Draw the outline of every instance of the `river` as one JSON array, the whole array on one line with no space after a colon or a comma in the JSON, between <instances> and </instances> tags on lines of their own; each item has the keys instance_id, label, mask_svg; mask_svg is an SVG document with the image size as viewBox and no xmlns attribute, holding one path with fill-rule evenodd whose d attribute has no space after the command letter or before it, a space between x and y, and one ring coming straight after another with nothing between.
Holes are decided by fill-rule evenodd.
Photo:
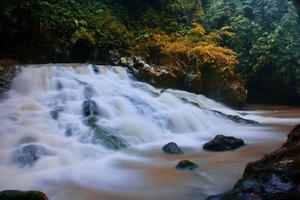
<instances>
[{"instance_id":1,"label":"river","mask_svg":"<svg viewBox=\"0 0 300 200\"><path fill-rule=\"evenodd\" d=\"M34 65L25 67L13 81L12 86L0 103L0 178L0 189L39 190L45 192L51 200L152 200L157 199L188 200L205 199L207 196L223 192L231 188L241 175L246 164L281 146L289 130L300 121L300 109L291 107L260 105L249 105L241 111L236 111L203 96L176 90L159 90L147 84L134 81L124 68L73 64ZM245 141L246 146L234 151L226 152L207 152L202 149L203 144L218 134L239 137ZM96 125L88 126L83 106L84 102L96 102L92 107L97 109ZM211 111L212 110L235 115L259 122L259 125L238 124ZM181 155L168 155L161 151L162 146L169 142L175 142L186 152ZM174 169L178 161L188 159L200 165L196 171L182 171ZM95 132L95 127L99 127L106 133L99 136ZM114 141L110 140L108 134L112 134Z\"/></svg>"}]
</instances>

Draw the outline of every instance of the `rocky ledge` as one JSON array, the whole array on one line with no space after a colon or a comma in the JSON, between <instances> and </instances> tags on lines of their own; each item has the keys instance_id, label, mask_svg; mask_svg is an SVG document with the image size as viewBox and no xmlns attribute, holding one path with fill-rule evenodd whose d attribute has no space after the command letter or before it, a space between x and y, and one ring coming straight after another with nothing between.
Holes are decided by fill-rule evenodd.
<instances>
[{"instance_id":1,"label":"rocky ledge","mask_svg":"<svg viewBox=\"0 0 300 200\"><path fill-rule=\"evenodd\" d=\"M261 159L255 162L249 163L246 167L243 176L236 184L233 189L223 194L209 197L207 200L268 200L273 199L275 200L300 199L300 123L289 133L288 138L281 148L271 153L266 155Z\"/></svg>"},{"instance_id":2,"label":"rocky ledge","mask_svg":"<svg viewBox=\"0 0 300 200\"><path fill-rule=\"evenodd\" d=\"M8 190L0 192L0 200L48 200L47 196L43 193L38 191L23 191L11 190Z\"/></svg>"},{"instance_id":3,"label":"rocky ledge","mask_svg":"<svg viewBox=\"0 0 300 200\"><path fill-rule=\"evenodd\" d=\"M245 102L247 93L239 77L232 77L230 81L222 82L219 75L212 73L214 72L205 73L191 64L183 64L183 63L173 59L156 58L162 62L157 63L149 62L151 65L147 64L141 57L133 56L131 57L122 57L118 63L120 65L128 68L137 80L146 82L156 87L165 89L167 88L183 90L198 94L202 94L233 107L241 107Z\"/></svg>"}]
</instances>

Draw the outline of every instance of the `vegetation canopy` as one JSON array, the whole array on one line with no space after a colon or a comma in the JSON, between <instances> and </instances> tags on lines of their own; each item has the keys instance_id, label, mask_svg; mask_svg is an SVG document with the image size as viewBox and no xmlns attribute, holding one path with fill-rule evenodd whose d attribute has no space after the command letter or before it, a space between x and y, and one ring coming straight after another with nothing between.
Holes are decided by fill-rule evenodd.
<instances>
[{"instance_id":1,"label":"vegetation canopy","mask_svg":"<svg viewBox=\"0 0 300 200\"><path fill-rule=\"evenodd\" d=\"M180 67L183 71L201 74L204 84L204 93L220 93L224 95L240 96L240 100L245 99L246 93L244 86L249 92L249 100L277 103L291 103L296 104L300 102L300 26L299 13L291 0L145 0L84 0L1 0L0 5L0 40L1 44L0 53L1 57L12 58L28 62L100 62L113 63L122 56L135 55L141 56L149 62L157 66Z\"/></svg>"}]
</instances>

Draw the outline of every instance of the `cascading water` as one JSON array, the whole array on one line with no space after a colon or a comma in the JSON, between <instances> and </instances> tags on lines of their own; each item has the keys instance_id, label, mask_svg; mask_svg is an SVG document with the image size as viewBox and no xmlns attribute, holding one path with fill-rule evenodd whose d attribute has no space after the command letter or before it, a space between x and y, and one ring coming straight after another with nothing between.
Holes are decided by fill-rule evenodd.
<instances>
[{"instance_id":1,"label":"cascading water","mask_svg":"<svg viewBox=\"0 0 300 200\"><path fill-rule=\"evenodd\" d=\"M214 111L237 115L261 122L276 122L295 124L298 119L288 119L280 120L275 118L258 116L255 112L249 112L246 117L203 96L175 90L158 90L147 84L132 80L124 68L86 65L69 65L55 65L25 66L13 82L12 88L0 104L0 190L9 189L34 189L44 191L52 200L97 199L165 199L180 200L201 199L210 194L221 192L231 186L237 177L241 175L243 166L247 161L267 150L259 148L258 143L275 143L284 139L284 135L270 133L268 128L256 125L238 124ZM211 153L202 151L202 144L218 134L242 137L248 145L258 147L261 151L249 153L247 147L235 152L225 153ZM200 168L196 173L176 171L174 167L180 159L191 159L198 163ZM169 156L161 153L161 146L173 140L188 153L178 156Z\"/></svg>"}]
</instances>

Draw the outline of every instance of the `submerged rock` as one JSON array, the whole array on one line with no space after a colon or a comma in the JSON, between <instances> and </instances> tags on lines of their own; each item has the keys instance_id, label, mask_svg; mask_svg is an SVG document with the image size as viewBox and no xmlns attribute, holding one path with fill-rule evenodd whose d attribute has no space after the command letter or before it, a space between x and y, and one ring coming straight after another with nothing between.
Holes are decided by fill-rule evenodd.
<instances>
[{"instance_id":1,"label":"submerged rock","mask_svg":"<svg viewBox=\"0 0 300 200\"><path fill-rule=\"evenodd\" d=\"M95 91L92 87L87 85L86 87L85 85L84 91L84 95L86 99L89 99L94 96L95 92Z\"/></svg>"},{"instance_id":2,"label":"submerged rock","mask_svg":"<svg viewBox=\"0 0 300 200\"><path fill-rule=\"evenodd\" d=\"M56 107L58 108L54 108L51 112L50 110L50 116L55 120L57 120L59 117L59 113L63 111L64 109L64 107Z\"/></svg>"},{"instance_id":3,"label":"submerged rock","mask_svg":"<svg viewBox=\"0 0 300 200\"><path fill-rule=\"evenodd\" d=\"M0 194L0 200L48 200L47 196L43 193L38 191L23 191L11 190L7 190L5 191L1 191Z\"/></svg>"},{"instance_id":4,"label":"submerged rock","mask_svg":"<svg viewBox=\"0 0 300 200\"><path fill-rule=\"evenodd\" d=\"M108 130L104 128L97 124L97 118L94 116L92 116L85 119L84 123L92 129L93 135L93 143L102 145L109 149L116 150L121 150L119 149L127 148L127 144L120 138L116 136L113 130Z\"/></svg>"},{"instance_id":5,"label":"submerged rock","mask_svg":"<svg viewBox=\"0 0 300 200\"><path fill-rule=\"evenodd\" d=\"M253 120L245 119L237 115L228 115L219 111L211 110L209 110L225 118L233 121L237 123L246 124L254 125L259 124L259 123Z\"/></svg>"},{"instance_id":6,"label":"submerged rock","mask_svg":"<svg viewBox=\"0 0 300 200\"><path fill-rule=\"evenodd\" d=\"M222 135L217 135L216 137L207 143L205 143L203 147L205 150L214 151L222 151L233 150L245 145L244 141L241 139L240 139L233 137L229 137Z\"/></svg>"},{"instance_id":7,"label":"submerged rock","mask_svg":"<svg viewBox=\"0 0 300 200\"><path fill-rule=\"evenodd\" d=\"M179 148L177 144L173 142L169 143L163 146L162 150L166 153L169 154L178 154L176 155L180 154L183 154L183 151Z\"/></svg>"},{"instance_id":8,"label":"submerged rock","mask_svg":"<svg viewBox=\"0 0 300 200\"><path fill-rule=\"evenodd\" d=\"M12 162L16 164L21 167L29 167L33 166L35 162L43 156L48 155L50 155L49 151L43 146L41 145L34 144L30 144L22 147L22 148L17 150L13 152L13 155Z\"/></svg>"},{"instance_id":9,"label":"submerged rock","mask_svg":"<svg viewBox=\"0 0 300 200\"><path fill-rule=\"evenodd\" d=\"M176 169L185 170L194 170L198 168L198 165L188 160L183 160L181 161L176 165Z\"/></svg>"},{"instance_id":10,"label":"submerged rock","mask_svg":"<svg viewBox=\"0 0 300 200\"><path fill-rule=\"evenodd\" d=\"M300 125L298 125L289 133L287 142L279 149L271 153L266 155L261 159L255 162L249 163L246 167L242 178L236 184L233 189L225 193L214 196L208 198L208 200L229 200L233 199L250 200L267 200L271 199L282 200L293 200L300 199L300 139L299 135L300 131Z\"/></svg>"},{"instance_id":11,"label":"submerged rock","mask_svg":"<svg viewBox=\"0 0 300 200\"><path fill-rule=\"evenodd\" d=\"M87 117L97 115L99 115L99 110L97 105L95 101L91 100L87 100L83 103L82 107L82 111L84 116Z\"/></svg>"}]
</instances>

